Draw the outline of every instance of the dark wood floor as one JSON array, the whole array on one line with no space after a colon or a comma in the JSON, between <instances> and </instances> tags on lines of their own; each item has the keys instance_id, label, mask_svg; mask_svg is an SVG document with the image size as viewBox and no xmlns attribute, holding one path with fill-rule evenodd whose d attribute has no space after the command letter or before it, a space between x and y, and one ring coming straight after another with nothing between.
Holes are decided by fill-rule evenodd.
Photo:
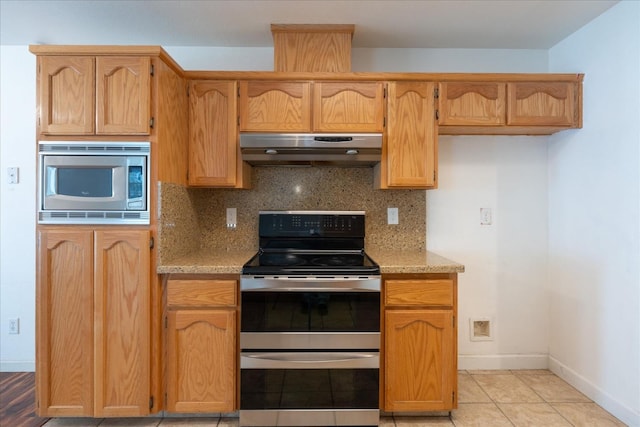
<instances>
[{"instance_id":1,"label":"dark wood floor","mask_svg":"<svg viewBox=\"0 0 640 427\"><path fill-rule=\"evenodd\" d=\"M41 418L35 415L35 374L32 372L0 372L0 426L5 427L37 427L41 426L48 421L48 418Z\"/></svg>"}]
</instances>

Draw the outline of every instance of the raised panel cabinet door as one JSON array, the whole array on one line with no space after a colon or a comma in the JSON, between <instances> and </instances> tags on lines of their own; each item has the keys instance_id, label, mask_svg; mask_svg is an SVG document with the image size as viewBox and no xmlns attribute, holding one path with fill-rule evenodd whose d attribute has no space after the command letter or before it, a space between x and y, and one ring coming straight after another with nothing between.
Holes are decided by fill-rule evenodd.
<instances>
[{"instance_id":1,"label":"raised panel cabinet door","mask_svg":"<svg viewBox=\"0 0 640 427\"><path fill-rule=\"evenodd\" d=\"M97 124L96 133L108 135L121 134L146 135L150 133L151 104L151 61L149 57L96 57L97 89Z\"/></svg>"},{"instance_id":2,"label":"raised panel cabinet door","mask_svg":"<svg viewBox=\"0 0 640 427\"><path fill-rule=\"evenodd\" d=\"M95 361L95 390L94 417L119 417L147 415L149 411L150 385L150 232L146 230L95 231L94 325L95 331L94 349Z\"/></svg>"},{"instance_id":3,"label":"raised panel cabinet door","mask_svg":"<svg viewBox=\"0 0 640 427\"><path fill-rule=\"evenodd\" d=\"M577 126L577 119L574 115L576 111L576 85L572 82L520 82L507 84L508 103L507 124L511 125L569 126Z\"/></svg>"},{"instance_id":4,"label":"raised panel cabinet door","mask_svg":"<svg viewBox=\"0 0 640 427\"><path fill-rule=\"evenodd\" d=\"M313 89L313 130L317 132L382 132L384 128L384 82L315 82Z\"/></svg>"},{"instance_id":5,"label":"raised panel cabinet door","mask_svg":"<svg viewBox=\"0 0 640 427\"><path fill-rule=\"evenodd\" d=\"M449 310L385 310L385 359L384 364L385 390L385 400L384 411L414 411L449 410L455 407L455 396L457 376L455 358L453 312Z\"/></svg>"},{"instance_id":6,"label":"raised panel cabinet door","mask_svg":"<svg viewBox=\"0 0 640 427\"><path fill-rule=\"evenodd\" d=\"M68 229L38 231L38 262L36 298L36 389L37 411L40 416L62 417L71 416L93 416L93 233L89 231L74 231Z\"/></svg>"},{"instance_id":7,"label":"raised panel cabinet door","mask_svg":"<svg viewBox=\"0 0 640 427\"><path fill-rule=\"evenodd\" d=\"M423 189L436 187L437 127L435 116L435 84L431 82L391 82L388 86L388 118L386 138L383 148L382 161L382 188L386 188L384 180L386 177L386 187Z\"/></svg>"},{"instance_id":8,"label":"raised panel cabinet door","mask_svg":"<svg viewBox=\"0 0 640 427\"><path fill-rule=\"evenodd\" d=\"M169 411L198 413L219 412L231 412L235 410L236 382L236 310L211 309L207 310L188 310L168 311L167 352L167 406Z\"/></svg>"},{"instance_id":9,"label":"raised panel cabinet door","mask_svg":"<svg viewBox=\"0 0 640 427\"><path fill-rule=\"evenodd\" d=\"M38 63L39 126L42 133L52 135L74 135L93 134L95 127L95 68L94 57L39 56Z\"/></svg>"},{"instance_id":10,"label":"raised panel cabinet door","mask_svg":"<svg viewBox=\"0 0 640 427\"><path fill-rule=\"evenodd\" d=\"M439 92L439 108L440 114L439 125L468 126L492 126L505 124L506 118L505 108L506 104L506 85L502 83L461 82L440 83Z\"/></svg>"},{"instance_id":11,"label":"raised panel cabinet door","mask_svg":"<svg viewBox=\"0 0 640 427\"><path fill-rule=\"evenodd\" d=\"M247 81L241 81L239 85L240 93L240 131L271 132L309 132L311 128L311 82Z\"/></svg>"},{"instance_id":12,"label":"raised panel cabinet door","mask_svg":"<svg viewBox=\"0 0 640 427\"><path fill-rule=\"evenodd\" d=\"M189 164L189 184L193 186L234 187L237 181L236 176L238 169L239 150L237 124L237 83L233 81L193 81L190 88Z\"/></svg>"}]
</instances>

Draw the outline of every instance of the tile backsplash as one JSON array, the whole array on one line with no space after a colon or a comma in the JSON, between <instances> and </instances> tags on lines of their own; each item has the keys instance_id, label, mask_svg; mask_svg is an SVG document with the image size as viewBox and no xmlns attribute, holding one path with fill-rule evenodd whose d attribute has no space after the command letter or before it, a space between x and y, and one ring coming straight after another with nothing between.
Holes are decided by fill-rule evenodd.
<instances>
[{"instance_id":1,"label":"tile backsplash","mask_svg":"<svg viewBox=\"0 0 640 427\"><path fill-rule=\"evenodd\" d=\"M403 250L424 251L426 246L426 190L374 190L373 185L373 168L335 168L255 167L252 172L252 190L187 188L173 184L163 183L160 190L161 213L159 230L161 262L198 250L222 251L255 250L258 244L258 211L263 210L361 210L366 212L366 234L365 247L374 247L386 250ZM226 229L226 208L237 208L237 229ZM387 225L387 207L397 207L399 211L399 225Z\"/></svg>"}]
</instances>

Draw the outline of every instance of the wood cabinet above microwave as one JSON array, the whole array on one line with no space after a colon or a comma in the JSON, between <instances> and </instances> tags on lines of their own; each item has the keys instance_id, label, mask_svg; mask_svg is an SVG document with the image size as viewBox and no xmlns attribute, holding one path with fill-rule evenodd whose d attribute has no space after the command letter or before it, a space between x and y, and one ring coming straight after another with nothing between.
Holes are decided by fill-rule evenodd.
<instances>
[{"instance_id":1,"label":"wood cabinet above microwave","mask_svg":"<svg viewBox=\"0 0 640 427\"><path fill-rule=\"evenodd\" d=\"M239 81L239 105L240 131L245 132L382 132L384 127L384 82L324 81L270 81Z\"/></svg>"},{"instance_id":2,"label":"wood cabinet above microwave","mask_svg":"<svg viewBox=\"0 0 640 427\"><path fill-rule=\"evenodd\" d=\"M38 77L39 119L40 133L47 135L146 135L150 134L151 106L151 57L121 56L38 56Z\"/></svg>"}]
</instances>

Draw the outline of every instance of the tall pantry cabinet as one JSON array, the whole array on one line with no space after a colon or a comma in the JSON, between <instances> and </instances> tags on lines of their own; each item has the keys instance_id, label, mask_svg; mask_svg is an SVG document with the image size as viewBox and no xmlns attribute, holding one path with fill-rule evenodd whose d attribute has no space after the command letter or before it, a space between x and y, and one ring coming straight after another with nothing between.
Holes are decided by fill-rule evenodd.
<instances>
[{"instance_id":1,"label":"tall pantry cabinet","mask_svg":"<svg viewBox=\"0 0 640 427\"><path fill-rule=\"evenodd\" d=\"M72 416L105 417L143 416L162 409L162 356L161 345L162 294L156 270L157 256L154 246L158 223L157 194L160 181L186 185L188 129L187 88L181 68L159 47L111 46L31 46L29 50L37 56L37 140L128 141L150 141L151 149L148 171L151 219L149 225L37 225L36 331L36 395L37 411L40 416Z\"/></svg>"}]
</instances>

